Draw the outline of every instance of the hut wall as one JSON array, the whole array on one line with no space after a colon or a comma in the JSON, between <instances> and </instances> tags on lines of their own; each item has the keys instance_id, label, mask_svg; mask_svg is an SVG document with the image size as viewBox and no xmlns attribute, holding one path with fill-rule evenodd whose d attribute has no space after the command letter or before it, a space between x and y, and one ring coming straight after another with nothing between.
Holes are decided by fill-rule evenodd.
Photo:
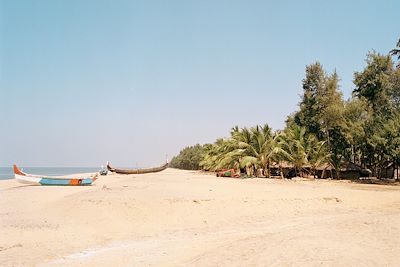
<instances>
[{"instance_id":1,"label":"hut wall","mask_svg":"<svg viewBox=\"0 0 400 267\"><path fill-rule=\"evenodd\" d=\"M270 170L271 176L280 176L280 173L279 168L275 167L271 167Z\"/></svg>"},{"instance_id":2,"label":"hut wall","mask_svg":"<svg viewBox=\"0 0 400 267\"><path fill-rule=\"evenodd\" d=\"M336 178L336 172L333 170L324 170L326 171L320 170L316 170L316 174L319 179ZM322 176L323 173L323 178Z\"/></svg>"},{"instance_id":3,"label":"hut wall","mask_svg":"<svg viewBox=\"0 0 400 267\"><path fill-rule=\"evenodd\" d=\"M357 170L346 170L344 171L340 171L339 174L339 178L342 179L359 179L360 177L360 172ZM335 179L337 178L336 171L332 170L325 170L323 177L322 176L323 170L317 170L317 177L321 179L333 178Z\"/></svg>"},{"instance_id":4,"label":"hut wall","mask_svg":"<svg viewBox=\"0 0 400 267\"><path fill-rule=\"evenodd\" d=\"M355 170L348 170L344 171L340 171L339 176L341 177L339 178L346 179L359 179L360 177L360 172Z\"/></svg>"},{"instance_id":5,"label":"hut wall","mask_svg":"<svg viewBox=\"0 0 400 267\"><path fill-rule=\"evenodd\" d=\"M294 168L288 167L282 167L282 171L285 178L290 178L295 177L295 172ZM280 169L277 167L272 167L270 168L271 176L280 176Z\"/></svg>"},{"instance_id":6,"label":"hut wall","mask_svg":"<svg viewBox=\"0 0 400 267\"><path fill-rule=\"evenodd\" d=\"M326 173L328 171L325 171L325 174L323 171L324 170L316 170L316 172L317 178L322 179L324 179L329 178L327 174ZM322 176L323 172L324 173L323 177Z\"/></svg>"},{"instance_id":7,"label":"hut wall","mask_svg":"<svg viewBox=\"0 0 400 267\"><path fill-rule=\"evenodd\" d=\"M394 177L394 168L392 167L387 167L389 168L384 168L380 169L379 176L381 178L388 178L390 179Z\"/></svg>"}]
</instances>

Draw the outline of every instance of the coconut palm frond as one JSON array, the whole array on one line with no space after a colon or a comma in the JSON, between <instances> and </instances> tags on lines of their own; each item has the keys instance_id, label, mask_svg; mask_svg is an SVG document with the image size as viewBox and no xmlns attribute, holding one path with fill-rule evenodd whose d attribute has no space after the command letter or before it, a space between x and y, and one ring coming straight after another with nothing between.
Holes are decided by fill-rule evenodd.
<instances>
[{"instance_id":1,"label":"coconut palm frond","mask_svg":"<svg viewBox=\"0 0 400 267\"><path fill-rule=\"evenodd\" d=\"M252 166L256 166L257 164L258 159L254 157L250 156L244 156L246 157L242 157L240 161L240 165L242 168Z\"/></svg>"},{"instance_id":2,"label":"coconut palm frond","mask_svg":"<svg viewBox=\"0 0 400 267\"><path fill-rule=\"evenodd\" d=\"M389 54L392 56L397 56L397 58L400 62L400 59L400 38L397 43L395 48L390 51ZM400 63L399 61L396 67L400 68Z\"/></svg>"}]
</instances>

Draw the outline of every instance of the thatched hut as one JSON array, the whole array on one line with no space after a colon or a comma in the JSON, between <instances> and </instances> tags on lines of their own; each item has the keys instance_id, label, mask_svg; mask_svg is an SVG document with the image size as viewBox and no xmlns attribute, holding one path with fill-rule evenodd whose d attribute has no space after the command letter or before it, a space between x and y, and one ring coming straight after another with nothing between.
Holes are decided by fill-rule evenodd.
<instances>
[{"instance_id":1,"label":"thatched hut","mask_svg":"<svg viewBox=\"0 0 400 267\"><path fill-rule=\"evenodd\" d=\"M325 164L321 166L316 168L317 177L325 179L326 178L333 178L338 179L336 178L347 179L358 179L361 177L365 177L369 176L371 172L367 169L363 168L360 166L351 162L342 162L339 167L339 171L336 170L332 164Z\"/></svg>"},{"instance_id":2,"label":"thatched hut","mask_svg":"<svg viewBox=\"0 0 400 267\"><path fill-rule=\"evenodd\" d=\"M301 173L297 173L297 175L301 175L309 176L314 175L319 178L323 178L324 179L329 178L354 179L358 179L361 177L368 177L371 175L371 171L351 162L341 162L338 172L332 164L326 163L318 167L314 170L311 165L307 164L301 168ZM287 162L283 161L279 163L271 163L270 168L271 176L280 176L286 178L291 178L296 176L296 170L294 165Z\"/></svg>"},{"instance_id":3,"label":"thatched hut","mask_svg":"<svg viewBox=\"0 0 400 267\"><path fill-rule=\"evenodd\" d=\"M332 178L332 177L336 177L335 170L333 166L330 164L326 163L316 168L316 176L321 179Z\"/></svg>"},{"instance_id":4,"label":"thatched hut","mask_svg":"<svg viewBox=\"0 0 400 267\"><path fill-rule=\"evenodd\" d=\"M293 164L286 162L283 161L279 163L275 163L275 162L270 165L270 170L271 176L280 176L284 178L288 178L295 177L296 175L295 168Z\"/></svg>"},{"instance_id":5,"label":"thatched hut","mask_svg":"<svg viewBox=\"0 0 400 267\"><path fill-rule=\"evenodd\" d=\"M379 169L377 175L380 178L389 179L393 179L395 175L395 164L393 162L389 162L384 167Z\"/></svg>"},{"instance_id":6,"label":"thatched hut","mask_svg":"<svg viewBox=\"0 0 400 267\"><path fill-rule=\"evenodd\" d=\"M296 174L296 169L294 165L291 163L284 161L283 161L279 163L272 163L270 166L271 176L280 176L286 178L290 178L298 176L307 176L311 175L312 171L312 169L311 165L307 164L303 166L302 166L301 170L297 170Z\"/></svg>"}]
</instances>

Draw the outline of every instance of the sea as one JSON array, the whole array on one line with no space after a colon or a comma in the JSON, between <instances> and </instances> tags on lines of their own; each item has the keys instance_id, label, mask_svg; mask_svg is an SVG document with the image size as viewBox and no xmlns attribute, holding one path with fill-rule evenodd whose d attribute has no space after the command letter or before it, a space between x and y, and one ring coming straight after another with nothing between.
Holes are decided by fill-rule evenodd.
<instances>
[{"instance_id":1,"label":"sea","mask_svg":"<svg viewBox=\"0 0 400 267\"><path fill-rule=\"evenodd\" d=\"M43 175L50 175L52 176L73 174L80 173L92 173L97 172L102 168L98 167L25 167L23 168L21 167L22 170L27 173ZM0 180L13 179L14 177L13 168L11 167L0 167Z\"/></svg>"}]
</instances>

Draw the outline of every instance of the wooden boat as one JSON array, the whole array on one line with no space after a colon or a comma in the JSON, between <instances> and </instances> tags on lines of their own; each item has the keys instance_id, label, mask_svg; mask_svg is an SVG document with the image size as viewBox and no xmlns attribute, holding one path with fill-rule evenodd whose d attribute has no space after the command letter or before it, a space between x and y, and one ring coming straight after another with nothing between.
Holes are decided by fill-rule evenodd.
<instances>
[{"instance_id":1,"label":"wooden boat","mask_svg":"<svg viewBox=\"0 0 400 267\"><path fill-rule=\"evenodd\" d=\"M71 177L73 178L63 177L50 176L34 175L25 173L19 169L15 164L14 167L14 174L16 180L22 183L36 185L50 185L73 186L78 186L91 185L97 178L98 174L93 175L95 176L84 178L79 178Z\"/></svg>"},{"instance_id":2,"label":"wooden boat","mask_svg":"<svg viewBox=\"0 0 400 267\"><path fill-rule=\"evenodd\" d=\"M112 172L114 172L120 174L142 174L159 172L165 170L168 166L168 162L163 165L159 167L150 168L144 169L119 169L111 167L109 162L107 162L107 169Z\"/></svg>"}]
</instances>

